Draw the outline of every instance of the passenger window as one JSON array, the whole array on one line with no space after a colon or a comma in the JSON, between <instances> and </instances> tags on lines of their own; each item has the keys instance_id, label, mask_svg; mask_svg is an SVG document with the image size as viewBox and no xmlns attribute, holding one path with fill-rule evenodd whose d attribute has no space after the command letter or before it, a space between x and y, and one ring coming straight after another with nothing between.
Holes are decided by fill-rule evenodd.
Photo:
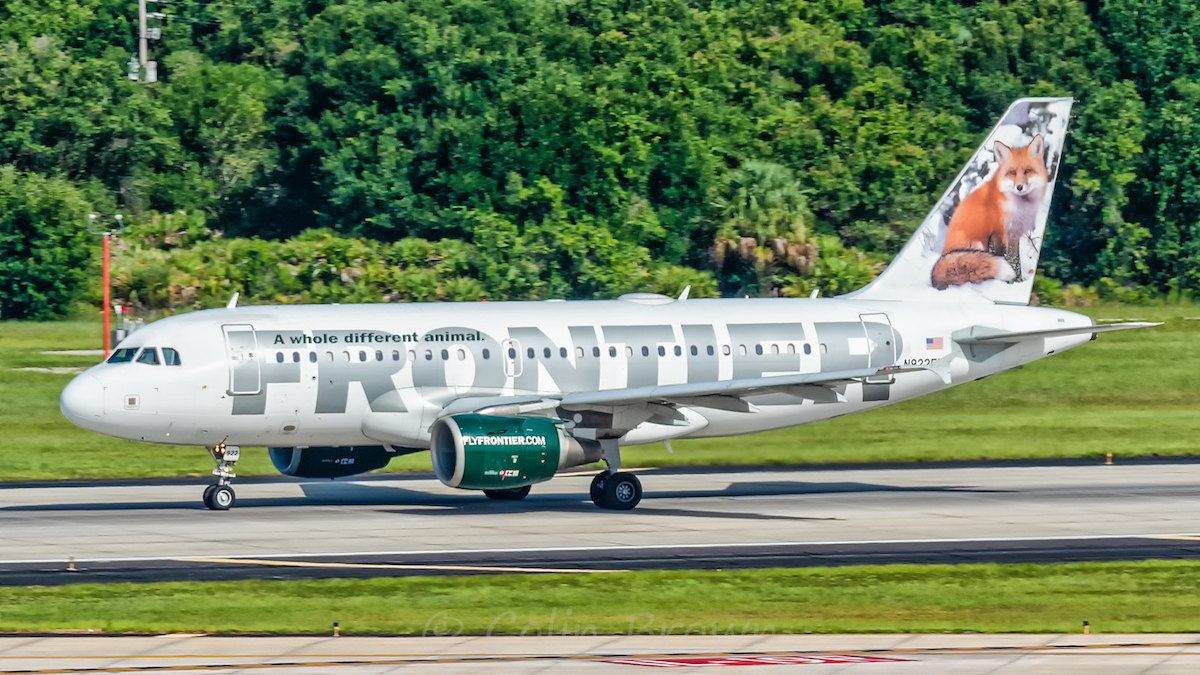
<instances>
[{"instance_id":1,"label":"passenger window","mask_svg":"<svg viewBox=\"0 0 1200 675\"><path fill-rule=\"evenodd\" d=\"M568 353L566 348L561 346L559 350L560 358L567 358Z\"/></svg>"},{"instance_id":2,"label":"passenger window","mask_svg":"<svg viewBox=\"0 0 1200 675\"><path fill-rule=\"evenodd\" d=\"M812 349L810 344L806 343L803 346L803 350L804 354L809 355L812 353Z\"/></svg>"},{"instance_id":3,"label":"passenger window","mask_svg":"<svg viewBox=\"0 0 1200 675\"><path fill-rule=\"evenodd\" d=\"M401 356L400 351L396 350L392 350L392 360L397 362L400 361Z\"/></svg>"},{"instance_id":4,"label":"passenger window","mask_svg":"<svg viewBox=\"0 0 1200 675\"><path fill-rule=\"evenodd\" d=\"M284 356L283 352L276 352L276 362L279 363L283 363L285 359Z\"/></svg>"},{"instance_id":5,"label":"passenger window","mask_svg":"<svg viewBox=\"0 0 1200 675\"><path fill-rule=\"evenodd\" d=\"M743 356L747 355L747 347L744 345L739 345L738 351L739 355Z\"/></svg>"},{"instance_id":6,"label":"passenger window","mask_svg":"<svg viewBox=\"0 0 1200 675\"><path fill-rule=\"evenodd\" d=\"M106 363L123 363L132 361L137 353L137 348L121 348L114 351L112 355L107 359Z\"/></svg>"},{"instance_id":7,"label":"passenger window","mask_svg":"<svg viewBox=\"0 0 1200 675\"><path fill-rule=\"evenodd\" d=\"M632 346L626 346L626 352L627 358L632 358L634 354Z\"/></svg>"},{"instance_id":8,"label":"passenger window","mask_svg":"<svg viewBox=\"0 0 1200 675\"><path fill-rule=\"evenodd\" d=\"M827 345L825 343L821 343L820 346L820 351L822 355L827 355L828 353Z\"/></svg>"},{"instance_id":9,"label":"passenger window","mask_svg":"<svg viewBox=\"0 0 1200 675\"><path fill-rule=\"evenodd\" d=\"M367 354L364 350L360 350L359 354L359 358L360 362L364 362L367 361Z\"/></svg>"},{"instance_id":10,"label":"passenger window","mask_svg":"<svg viewBox=\"0 0 1200 675\"><path fill-rule=\"evenodd\" d=\"M695 344L690 347L690 352L692 356L697 356L698 354L698 348Z\"/></svg>"},{"instance_id":11,"label":"passenger window","mask_svg":"<svg viewBox=\"0 0 1200 675\"><path fill-rule=\"evenodd\" d=\"M585 356L585 352L583 347L577 347L576 350L576 354L577 358L581 358Z\"/></svg>"},{"instance_id":12,"label":"passenger window","mask_svg":"<svg viewBox=\"0 0 1200 675\"><path fill-rule=\"evenodd\" d=\"M712 356L716 353L715 352L713 345L708 345L706 349L707 355Z\"/></svg>"},{"instance_id":13,"label":"passenger window","mask_svg":"<svg viewBox=\"0 0 1200 675\"><path fill-rule=\"evenodd\" d=\"M351 356L350 351L346 350L342 352L343 356L343 361L347 363L351 362Z\"/></svg>"},{"instance_id":14,"label":"passenger window","mask_svg":"<svg viewBox=\"0 0 1200 675\"><path fill-rule=\"evenodd\" d=\"M137 357L136 362L151 365L159 365L160 362L157 349L153 347L145 347Z\"/></svg>"},{"instance_id":15,"label":"passenger window","mask_svg":"<svg viewBox=\"0 0 1200 675\"><path fill-rule=\"evenodd\" d=\"M408 360L413 363L416 359L416 354L415 350L408 350Z\"/></svg>"},{"instance_id":16,"label":"passenger window","mask_svg":"<svg viewBox=\"0 0 1200 675\"><path fill-rule=\"evenodd\" d=\"M310 363L316 363L318 359L317 353L315 352L310 351L308 354L308 359Z\"/></svg>"},{"instance_id":17,"label":"passenger window","mask_svg":"<svg viewBox=\"0 0 1200 675\"><path fill-rule=\"evenodd\" d=\"M515 348L510 347L509 349L508 347L508 358L511 359L515 359L517 355L516 352Z\"/></svg>"},{"instance_id":18,"label":"passenger window","mask_svg":"<svg viewBox=\"0 0 1200 675\"><path fill-rule=\"evenodd\" d=\"M334 356L333 352L329 351L325 352L326 357L326 361L329 362L333 362L334 360Z\"/></svg>"},{"instance_id":19,"label":"passenger window","mask_svg":"<svg viewBox=\"0 0 1200 675\"><path fill-rule=\"evenodd\" d=\"M293 352L292 355L292 360L295 364L300 362L300 356L299 352Z\"/></svg>"},{"instance_id":20,"label":"passenger window","mask_svg":"<svg viewBox=\"0 0 1200 675\"><path fill-rule=\"evenodd\" d=\"M384 360L384 355L382 351L381 350L377 350L375 354L376 357L376 361L380 362Z\"/></svg>"},{"instance_id":21,"label":"passenger window","mask_svg":"<svg viewBox=\"0 0 1200 675\"><path fill-rule=\"evenodd\" d=\"M531 347L527 349L527 356L530 360L531 359L535 358L535 352L534 348Z\"/></svg>"},{"instance_id":22,"label":"passenger window","mask_svg":"<svg viewBox=\"0 0 1200 675\"><path fill-rule=\"evenodd\" d=\"M660 345L658 348L658 352L659 356L664 356L666 355L666 351L664 346Z\"/></svg>"},{"instance_id":23,"label":"passenger window","mask_svg":"<svg viewBox=\"0 0 1200 675\"><path fill-rule=\"evenodd\" d=\"M615 347L611 346L609 348L609 356L614 359L617 355L617 350Z\"/></svg>"},{"instance_id":24,"label":"passenger window","mask_svg":"<svg viewBox=\"0 0 1200 675\"><path fill-rule=\"evenodd\" d=\"M648 357L649 355L649 349L646 345L641 348L641 352L644 357Z\"/></svg>"},{"instance_id":25,"label":"passenger window","mask_svg":"<svg viewBox=\"0 0 1200 675\"><path fill-rule=\"evenodd\" d=\"M442 348L441 353L441 359L444 360L449 360L449 354L448 350Z\"/></svg>"},{"instance_id":26,"label":"passenger window","mask_svg":"<svg viewBox=\"0 0 1200 675\"><path fill-rule=\"evenodd\" d=\"M466 356L465 350L464 350L460 348L457 351L457 356L458 360L462 361L465 360Z\"/></svg>"},{"instance_id":27,"label":"passenger window","mask_svg":"<svg viewBox=\"0 0 1200 675\"><path fill-rule=\"evenodd\" d=\"M426 360L429 361L433 360L433 354L432 350L426 350L424 355Z\"/></svg>"},{"instance_id":28,"label":"passenger window","mask_svg":"<svg viewBox=\"0 0 1200 675\"><path fill-rule=\"evenodd\" d=\"M795 346L792 342L787 345L787 352L789 355L794 354L796 353Z\"/></svg>"},{"instance_id":29,"label":"passenger window","mask_svg":"<svg viewBox=\"0 0 1200 675\"><path fill-rule=\"evenodd\" d=\"M680 356L682 355L682 351L681 346L677 345L674 348L674 355L676 356Z\"/></svg>"},{"instance_id":30,"label":"passenger window","mask_svg":"<svg viewBox=\"0 0 1200 675\"><path fill-rule=\"evenodd\" d=\"M773 355L777 355L781 352L780 351L778 344L773 344L771 347L771 352Z\"/></svg>"},{"instance_id":31,"label":"passenger window","mask_svg":"<svg viewBox=\"0 0 1200 675\"><path fill-rule=\"evenodd\" d=\"M163 348L162 353L164 364L168 366L181 366L181 360L179 356L178 351L172 348Z\"/></svg>"},{"instance_id":32,"label":"passenger window","mask_svg":"<svg viewBox=\"0 0 1200 675\"><path fill-rule=\"evenodd\" d=\"M543 349L544 357L548 359L549 358L551 357L551 351L549 347L547 347Z\"/></svg>"},{"instance_id":33,"label":"passenger window","mask_svg":"<svg viewBox=\"0 0 1200 675\"><path fill-rule=\"evenodd\" d=\"M731 354L731 350L730 345L723 345L722 347L722 351L723 355L728 356Z\"/></svg>"},{"instance_id":34,"label":"passenger window","mask_svg":"<svg viewBox=\"0 0 1200 675\"><path fill-rule=\"evenodd\" d=\"M490 350L486 348L482 349L482 356L484 360L486 360L490 359Z\"/></svg>"},{"instance_id":35,"label":"passenger window","mask_svg":"<svg viewBox=\"0 0 1200 675\"><path fill-rule=\"evenodd\" d=\"M596 358L600 357L601 352L599 347L592 347L593 357L597 357Z\"/></svg>"}]
</instances>

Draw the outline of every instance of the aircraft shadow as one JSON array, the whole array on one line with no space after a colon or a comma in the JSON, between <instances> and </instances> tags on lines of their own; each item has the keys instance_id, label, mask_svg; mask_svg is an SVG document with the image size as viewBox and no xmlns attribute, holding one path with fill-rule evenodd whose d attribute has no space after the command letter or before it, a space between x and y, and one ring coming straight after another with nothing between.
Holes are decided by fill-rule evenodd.
<instances>
[{"instance_id":1,"label":"aircraft shadow","mask_svg":"<svg viewBox=\"0 0 1200 675\"><path fill-rule=\"evenodd\" d=\"M515 513L550 510L561 511L592 511L596 509L586 494L538 494L536 485L532 494L524 500L513 502L487 500L475 491L465 491L460 495L441 495L389 485L353 482L306 482L299 485L304 495L281 497L239 497L235 509L316 506L373 506L386 507L409 506L413 509L390 509L391 512L413 515L451 515L463 513ZM808 519L800 517L663 507L656 506L657 500L726 497L763 497L797 495L890 492L932 492L991 493L998 492L956 485L909 487L855 482L749 481L734 483L721 489L661 490L647 489L642 504L633 513L646 513L757 519ZM203 485L198 483L194 499L108 502L86 502L0 507L0 512L204 510L200 497Z\"/></svg>"}]
</instances>

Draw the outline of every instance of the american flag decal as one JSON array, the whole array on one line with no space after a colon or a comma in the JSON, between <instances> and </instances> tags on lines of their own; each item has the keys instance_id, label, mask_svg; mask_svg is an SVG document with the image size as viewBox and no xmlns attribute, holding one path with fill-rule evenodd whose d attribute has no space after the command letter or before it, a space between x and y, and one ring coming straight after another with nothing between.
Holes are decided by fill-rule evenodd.
<instances>
[{"instance_id":1,"label":"american flag decal","mask_svg":"<svg viewBox=\"0 0 1200 675\"><path fill-rule=\"evenodd\" d=\"M940 350L944 348L943 337L930 337L926 339L926 350Z\"/></svg>"}]
</instances>

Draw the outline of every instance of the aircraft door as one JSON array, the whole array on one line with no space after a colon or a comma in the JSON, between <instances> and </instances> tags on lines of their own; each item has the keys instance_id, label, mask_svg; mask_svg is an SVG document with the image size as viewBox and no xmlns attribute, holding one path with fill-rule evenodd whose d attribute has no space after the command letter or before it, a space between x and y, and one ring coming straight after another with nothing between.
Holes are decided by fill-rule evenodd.
<instances>
[{"instance_id":1,"label":"aircraft door","mask_svg":"<svg viewBox=\"0 0 1200 675\"><path fill-rule=\"evenodd\" d=\"M513 339L507 339L502 342L502 346L504 369L506 377L516 377L520 375L522 371L522 360L519 342Z\"/></svg>"},{"instance_id":2,"label":"aircraft door","mask_svg":"<svg viewBox=\"0 0 1200 675\"><path fill-rule=\"evenodd\" d=\"M883 313L861 314L860 316L868 346L868 367L877 368L894 365L896 361L896 341L894 331L887 314Z\"/></svg>"},{"instance_id":3,"label":"aircraft door","mask_svg":"<svg viewBox=\"0 0 1200 675\"><path fill-rule=\"evenodd\" d=\"M259 356L256 352L256 337L253 327L247 324L227 324L222 326L229 360L230 372L229 393L233 395L253 395L261 392L261 372Z\"/></svg>"}]
</instances>

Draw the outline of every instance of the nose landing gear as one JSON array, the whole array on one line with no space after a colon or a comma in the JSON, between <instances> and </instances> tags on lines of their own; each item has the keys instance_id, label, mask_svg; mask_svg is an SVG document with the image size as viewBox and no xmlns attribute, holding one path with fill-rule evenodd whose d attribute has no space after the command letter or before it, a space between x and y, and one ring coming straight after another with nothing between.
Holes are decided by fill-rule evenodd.
<instances>
[{"instance_id":1,"label":"nose landing gear","mask_svg":"<svg viewBox=\"0 0 1200 675\"><path fill-rule=\"evenodd\" d=\"M236 504L236 495L230 484L232 479L236 477L234 470L235 465L240 456L240 447L221 444L207 449L218 466L211 473L218 478L217 483L207 487L203 494L203 502L206 507L213 510L227 510Z\"/></svg>"}]
</instances>

